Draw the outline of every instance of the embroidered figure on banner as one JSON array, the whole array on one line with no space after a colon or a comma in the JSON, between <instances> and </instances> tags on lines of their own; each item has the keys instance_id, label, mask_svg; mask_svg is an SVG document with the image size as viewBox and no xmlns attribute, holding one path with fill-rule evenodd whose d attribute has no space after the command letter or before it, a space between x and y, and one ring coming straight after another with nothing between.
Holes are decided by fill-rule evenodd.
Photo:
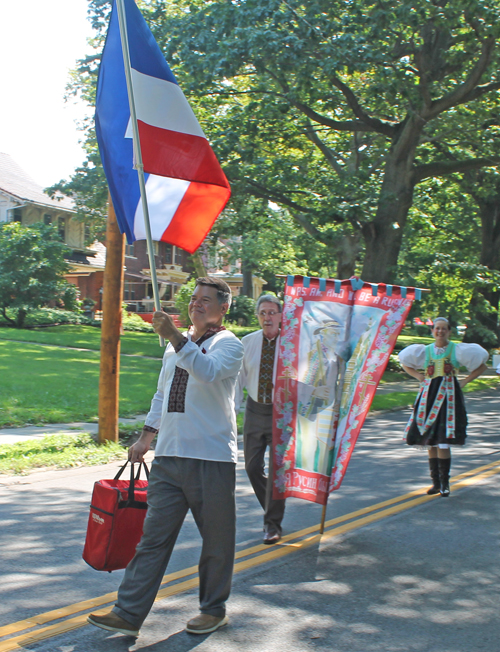
<instances>
[{"instance_id":1,"label":"embroidered figure on banner","mask_svg":"<svg viewBox=\"0 0 500 652\"><path fill-rule=\"evenodd\" d=\"M321 318L321 305L310 303L303 309L306 314L304 318L299 361L297 420L298 433L295 464L299 468L309 471L329 475L334 446L333 438L339 410L339 389L342 385L341 379L345 370L345 348L344 338L345 328L340 321L333 318Z\"/></svg>"}]
</instances>

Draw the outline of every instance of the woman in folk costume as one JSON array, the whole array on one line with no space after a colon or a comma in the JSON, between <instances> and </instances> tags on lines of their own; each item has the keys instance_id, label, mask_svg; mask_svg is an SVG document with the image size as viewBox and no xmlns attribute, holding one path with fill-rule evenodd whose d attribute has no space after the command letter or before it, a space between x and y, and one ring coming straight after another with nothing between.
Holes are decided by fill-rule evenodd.
<instances>
[{"instance_id":1,"label":"woman in folk costume","mask_svg":"<svg viewBox=\"0 0 500 652\"><path fill-rule=\"evenodd\" d=\"M485 363L488 358L488 352L477 344L456 344L449 341L451 331L447 318L437 318L434 322L432 332L435 342L427 346L418 344L410 345L399 354L399 359L405 371L422 383L412 414L405 431L407 445L428 446L430 474L434 485L426 492L430 495L440 493L444 498L450 494L449 479L451 460L450 445L464 445L466 436L467 417L462 389L466 384L476 378L487 369ZM456 377L458 369L463 366L467 368L470 374L459 382Z\"/></svg>"}]
</instances>

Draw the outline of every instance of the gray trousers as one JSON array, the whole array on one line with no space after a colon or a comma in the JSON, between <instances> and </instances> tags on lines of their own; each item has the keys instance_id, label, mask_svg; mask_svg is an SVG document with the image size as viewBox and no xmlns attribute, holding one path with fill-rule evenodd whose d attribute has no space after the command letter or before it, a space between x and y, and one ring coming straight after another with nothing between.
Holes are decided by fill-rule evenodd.
<instances>
[{"instance_id":1,"label":"gray trousers","mask_svg":"<svg viewBox=\"0 0 500 652\"><path fill-rule=\"evenodd\" d=\"M246 471L255 493L264 511L264 531L269 532L276 532L281 534L281 524L285 509L285 500L276 500L272 499L273 487L272 423L272 405L257 403L248 396L246 406L244 426L244 454ZM264 460L267 446L271 448L269 458L269 476L264 475Z\"/></svg>"},{"instance_id":2,"label":"gray trousers","mask_svg":"<svg viewBox=\"0 0 500 652\"><path fill-rule=\"evenodd\" d=\"M152 462L148 491L148 510L144 525L143 535L133 559L127 567L118 592L118 599L113 611L135 627L140 627L151 609L185 517L190 508L203 540L199 568L200 587L199 592L200 612L220 617L225 615L225 603L230 593L235 551L235 463L160 456Z\"/></svg>"}]
</instances>

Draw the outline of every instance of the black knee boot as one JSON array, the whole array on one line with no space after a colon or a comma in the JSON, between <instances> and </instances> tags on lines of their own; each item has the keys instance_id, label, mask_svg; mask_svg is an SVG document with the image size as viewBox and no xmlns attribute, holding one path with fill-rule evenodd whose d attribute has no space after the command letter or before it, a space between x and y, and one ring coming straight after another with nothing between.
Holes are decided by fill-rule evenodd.
<instances>
[{"instance_id":1,"label":"black knee boot","mask_svg":"<svg viewBox=\"0 0 500 652\"><path fill-rule=\"evenodd\" d=\"M451 463L451 458L441 459L443 458L438 458L439 464L440 493L442 497L448 497L450 493L449 480L450 471Z\"/></svg>"},{"instance_id":2,"label":"black knee boot","mask_svg":"<svg viewBox=\"0 0 500 652\"><path fill-rule=\"evenodd\" d=\"M435 458L429 458L429 462L430 474L433 484L433 485L427 492L428 495L434 495L440 493L440 485L439 466L439 462L437 457Z\"/></svg>"}]
</instances>

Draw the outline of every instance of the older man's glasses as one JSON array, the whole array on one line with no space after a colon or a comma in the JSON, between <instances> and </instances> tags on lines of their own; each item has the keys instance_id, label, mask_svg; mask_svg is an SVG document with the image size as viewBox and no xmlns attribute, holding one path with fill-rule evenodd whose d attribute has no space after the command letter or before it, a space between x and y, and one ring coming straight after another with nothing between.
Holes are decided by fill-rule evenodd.
<instances>
[{"instance_id":1,"label":"older man's glasses","mask_svg":"<svg viewBox=\"0 0 500 652\"><path fill-rule=\"evenodd\" d=\"M261 317L265 318L266 317L272 317L280 313L277 311L272 310L268 311L263 310L258 312L258 316Z\"/></svg>"}]
</instances>

